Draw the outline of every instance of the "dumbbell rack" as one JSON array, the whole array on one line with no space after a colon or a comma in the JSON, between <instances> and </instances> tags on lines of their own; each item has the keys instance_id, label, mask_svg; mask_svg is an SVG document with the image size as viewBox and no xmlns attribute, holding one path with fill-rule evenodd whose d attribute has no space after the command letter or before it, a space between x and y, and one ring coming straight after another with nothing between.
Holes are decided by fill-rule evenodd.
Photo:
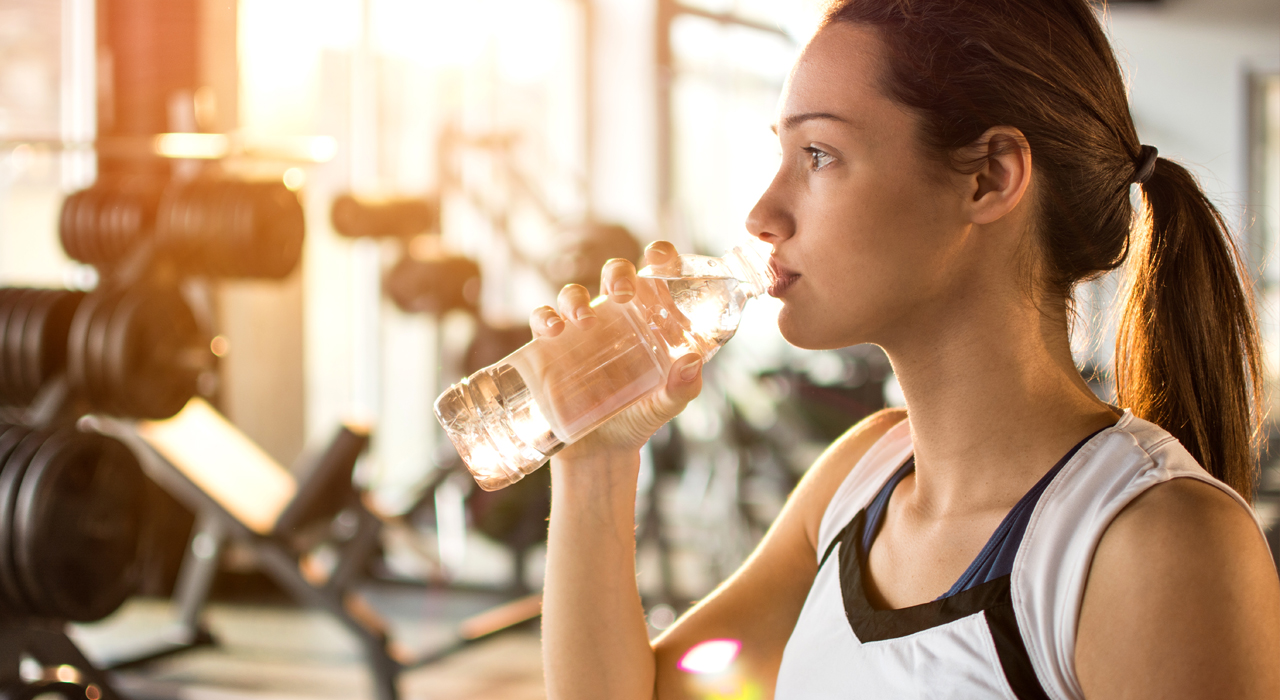
<instances>
[{"instance_id":1,"label":"dumbbell rack","mask_svg":"<svg viewBox=\"0 0 1280 700\"><path fill-rule=\"evenodd\" d=\"M0 597L4 608L0 615L0 698L64 697L91 700L120 697L99 669L89 662L65 633L68 621L96 621L117 608L131 590L130 576L140 524L137 516L144 478L133 456L119 442L68 427L52 430L0 424Z\"/></svg>"},{"instance_id":2,"label":"dumbbell rack","mask_svg":"<svg viewBox=\"0 0 1280 700\"><path fill-rule=\"evenodd\" d=\"M66 623L55 619L6 619L0 625L0 698L62 697L83 700L123 700L123 696L114 687L103 672L95 667L80 651L65 633ZM32 660L38 665L39 675L32 678L23 672Z\"/></svg>"}]
</instances>

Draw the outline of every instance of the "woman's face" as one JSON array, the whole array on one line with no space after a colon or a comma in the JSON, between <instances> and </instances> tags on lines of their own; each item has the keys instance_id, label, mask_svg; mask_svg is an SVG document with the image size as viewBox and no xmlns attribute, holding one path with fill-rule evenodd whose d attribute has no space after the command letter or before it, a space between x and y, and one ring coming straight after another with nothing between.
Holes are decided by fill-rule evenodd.
<instances>
[{"instance_id":1,"label":"woman's face","mask_svg":"<svg viewBox=\"0 0 1280 700\"><path fill-rule=\"evenodd\" d=\"M966 288L960 284L978 263L967 250L968 225L964 177L946 165L928 157L918 138L918 117L884 95L878 83L881 42L871 29L838 23L821 30L804 50L784 89L776 128L783 152L779 170L746 221L750 233L773 245L772 261L780 276L771 292L785 302L778 323L787 341L804 348L835 348L863 342L890 343L901 333L930 328L932 319Z\"/></svg>"}]
</instances>

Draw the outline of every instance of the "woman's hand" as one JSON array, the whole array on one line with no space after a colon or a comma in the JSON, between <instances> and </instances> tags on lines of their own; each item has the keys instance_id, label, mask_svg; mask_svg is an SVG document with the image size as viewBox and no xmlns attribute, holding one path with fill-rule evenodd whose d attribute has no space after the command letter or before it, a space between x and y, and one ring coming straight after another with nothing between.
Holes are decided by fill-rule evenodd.
<instances>
[{"instance_id":1,"label":"woman's hand","mask_svg":"<svg viewBox=\"0 0 1280 700\"><path fill-rule=\"evenodd\" d=\"M558 461L572 461L577 458L608 453L634 453L664 424L682 411L701 390L701 357L692 353L674 361L663 387L645 397L557 455ZM587 289L580 285L567 285L558 293L557 308L546 306L536 309L531 315L530 324L535 337L555 338L571 324L588 332L597 321ZM624 259L611 259L603 267L601 290L609 299L603 303L630 303L641 289L635 265ZM645 250L645 264L659 265L673 261L678 254L671 243L660 241L652 244Z\"/></svg>"}]
</instances>

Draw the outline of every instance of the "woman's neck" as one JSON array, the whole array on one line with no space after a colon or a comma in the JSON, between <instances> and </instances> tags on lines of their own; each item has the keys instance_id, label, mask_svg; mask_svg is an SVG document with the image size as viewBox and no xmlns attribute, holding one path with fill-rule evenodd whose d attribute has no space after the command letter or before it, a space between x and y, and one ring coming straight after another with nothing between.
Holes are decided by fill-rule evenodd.
<instances>
[{"instance_id":1,"label":"woman's neck","mask_svg":"<svg viewBox=\"0 0 1280 700\"><path fill-rule=\"evenodd\" d=\"M924 342L900 342L886 347L907 402L917 465L910 501L927 516L952 516L991 510L1007 510L1074 445L1091 433L1116 422L1115 411L1094 396L1075 368L1070 352L1065 314L1049 314L1016 301L1006 304L1003 313L987 313L975 318L951 311L948 319L927 324L930 330Z\"/></svg>"}]
</instances>

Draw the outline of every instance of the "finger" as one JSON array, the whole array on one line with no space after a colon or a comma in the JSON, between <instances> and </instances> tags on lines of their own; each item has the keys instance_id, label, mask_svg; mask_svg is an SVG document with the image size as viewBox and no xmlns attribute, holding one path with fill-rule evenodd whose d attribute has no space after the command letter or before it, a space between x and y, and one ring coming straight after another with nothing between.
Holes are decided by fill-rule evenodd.
<instances>
[{"instance_id":1,"label":"finger","mask_svg":"<svg viewBox=\"0 0 1280 700\"><path fill-rule=\"evenodd\" d=\"M564 319L551 306L543 306L534 310L530 316L530 327L535 337L554 337L558 335L565 329Z\"/></svg>"},{"instance_id":2,"label":"finger","mask_svg":"<svg viewBox=\"0 0 1280 700\"><path fill-rule=\"evenodd\" d=\"M558 311L563 318L579 327L585 328L590 327L596 317L596 313L590 306L591 297L585 287L576 283L564 286L558 296Z\"/></svg>"},{"instance_id":3,"label":"finger","mask_svg":"<svg viewBox=\"0 0 1280 700\"><path fill-rule=\"evenodd\" d=\"M607 261L602 269L601 282L601 289L603 293L607 294L610 300L617 303L624 303L630 301L636 293L637 277L635 265L626 259L615 258Z\"/></svg>"},{"instance_id":4,"label":"finger","mask_svg":"<svg viewBox=\"0 0 1280 700\"><path fill-rule=\"evenodd\" d=\"M672 365L664 391L670 414L675 415L684 410L685 406L700 393L702 386L702 370L703 362L700 356L691 353L680 358Z\"/></svg>"},{"instance_id":5,"label":"finger","mask_svg":"<svg viewBox=\"0 0 1280 700\"><path fill-rule=\"evenodd\" d=\"M644 253L645 261L646 265L658 265L675 260L678 256L678 252L673 244L667 241L655 241L647 246Z\"/></svg>"}]
</instances>

